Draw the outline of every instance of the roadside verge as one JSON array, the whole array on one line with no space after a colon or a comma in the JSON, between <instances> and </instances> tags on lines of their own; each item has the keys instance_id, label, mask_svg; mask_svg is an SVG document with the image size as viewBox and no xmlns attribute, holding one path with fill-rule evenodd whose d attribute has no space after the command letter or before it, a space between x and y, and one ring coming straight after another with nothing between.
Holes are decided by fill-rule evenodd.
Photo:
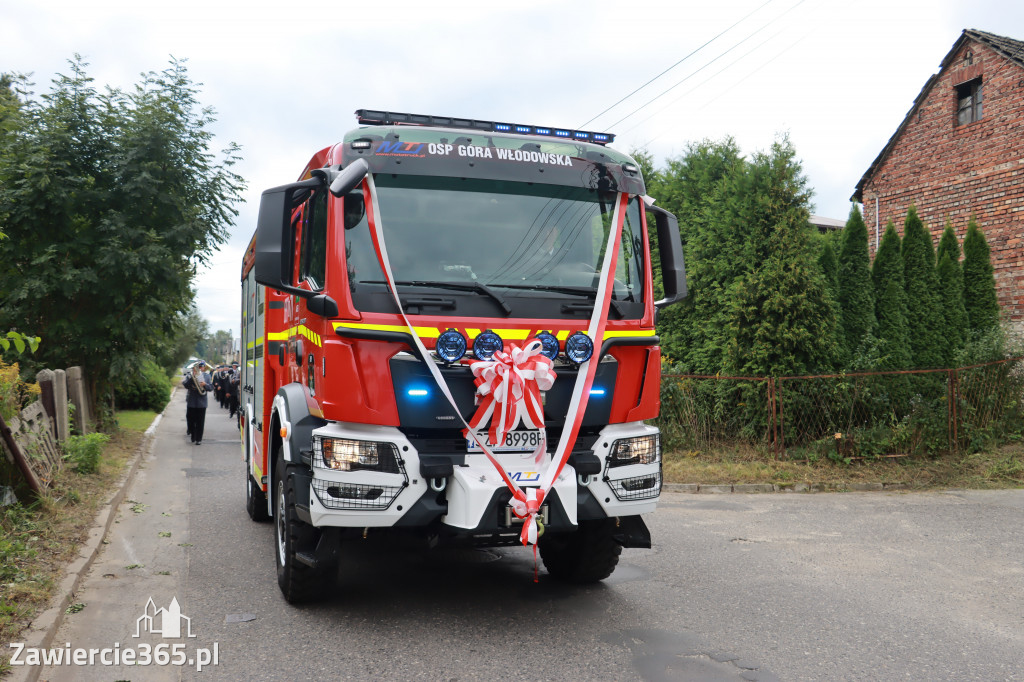
<instances>
[{"instance_id":1,"label":"roadside verge","mask_svg":"<svg viewBox=\"0 0 1024 682\"><path fill-rule=\"evenodd\" d=\"M19 640L24 643L26 648L49 649L70 605L74 602L75 595L103 545L103 541L117 516L119 508L125 497L129 486L146 456L151 452L155 442L155 430L162 417L162 412L154 420L145 433L129 464L118 481L114 492L108 501L97 513L88 536L81 546L79 555L66 567L66 571L47 608L35 617L32 622L19 636ZM5 682L36 682L44 667L36 665L12 666L5 678Z\"/></svg>"}]
</instances>

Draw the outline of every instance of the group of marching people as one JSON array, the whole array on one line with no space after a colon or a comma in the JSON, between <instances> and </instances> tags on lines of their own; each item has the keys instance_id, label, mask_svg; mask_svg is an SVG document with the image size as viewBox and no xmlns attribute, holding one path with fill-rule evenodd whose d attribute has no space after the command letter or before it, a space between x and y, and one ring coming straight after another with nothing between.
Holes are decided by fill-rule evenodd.
<instances>
[{"instance_id":1,"label":"group of marching people","mask_svg":"<svg viewBox=\"0 0 1024 682\"><path fill-rule=\"evenodd\" d=\"M239 391L240 377L239 364L236 362L229 366L225 364L213 371L212 380L215 397L222 408L229 410L229 418L234 418L239 412L240 398Z\"/></svg>"},{"instance_id":2,"label":"group of marching people","mask_svg":"<svg viewBox=\"0 0 1024 682\"><path fill-rule=\"evenodd\" d=\"M208 402L207 392L212 390L214 396L222 408L229 410L229 418L241 420L240 401L240 375L238 363L218 366L212 373L208 372L206 363L200 360L194 363L186 373L182 383L183 387L187 389L186 404L186 415L187 433L193 444L199 445L202 441L205 423L205 415Z\"/></svg>"}]
</instances>

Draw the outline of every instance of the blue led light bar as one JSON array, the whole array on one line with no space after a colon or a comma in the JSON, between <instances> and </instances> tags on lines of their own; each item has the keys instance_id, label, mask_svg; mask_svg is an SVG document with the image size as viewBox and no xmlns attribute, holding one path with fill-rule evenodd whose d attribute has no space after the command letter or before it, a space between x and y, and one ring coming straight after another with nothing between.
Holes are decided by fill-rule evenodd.
<instances>
[{"instance_id":1,"label":"blue led light bar","mask_svg":"<svg viewBox=\"0 0 1024 682\"><path fill-rule=\"evenodd\" d=\"M518 134L543 136L591 142L602 145L614 142L615 134L569 129L565 129L481 120L362 109L355 111L358 123L368 125L410 125L460 129L476 131L513 132Z\"/></svg>"}]
</instances>

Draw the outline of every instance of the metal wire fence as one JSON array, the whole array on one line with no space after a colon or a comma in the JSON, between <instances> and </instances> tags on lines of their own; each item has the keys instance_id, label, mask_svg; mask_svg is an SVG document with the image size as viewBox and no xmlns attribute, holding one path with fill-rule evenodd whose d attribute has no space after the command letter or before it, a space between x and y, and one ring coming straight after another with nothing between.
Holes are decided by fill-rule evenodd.
<instances>
[{"instance_id":1,"label":"metal wire fence","mask_svg":"<svg viewBox=\"0 0 1024 682\"><path fill-rule=\"evenodd\" d=\"M745 377L663 374L661 415L657 421L667 449L707 449L728 444L744 443L779 458L808 459L827 457L840 459L935 454L942 452L974 451L991 442L1024 432L1024 358L1018 357L971 366L950 369L776 377Z\"/></svg>"}]
</instances>

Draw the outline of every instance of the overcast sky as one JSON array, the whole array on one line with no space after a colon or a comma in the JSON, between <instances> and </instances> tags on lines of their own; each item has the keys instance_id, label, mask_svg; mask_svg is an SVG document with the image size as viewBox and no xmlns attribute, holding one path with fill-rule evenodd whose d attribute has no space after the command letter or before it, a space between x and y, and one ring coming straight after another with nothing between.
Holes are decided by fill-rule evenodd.
<instances>
[{"instance_id":1,"label":"overcast sky","mask_svg":"<svg viewBox=\"0 0 1024 682\"><path fill-rule=\"evenodd\" d=\"M294 180L314 152L337 141L355 125L353 110L366 108L584 128L616 133L618 150L648 149L659 166L695 141L733 136L745 153L767 149L779 133L790 135L814 194L814 214L845 220L856 183L899 125L922 86L966 27L1024 40L1024 3L1014 0L725 0L698 3L685 0L462 2L272 2L255 0L47 2L0 0L0 72L32 73L37 92L48 90L55 73L70 73L66 63L76 52L83 56L98 87L132 87L143 72L164 70L171 56L186 60L192 81L202 84L200 100L217 111L217 149L232 141L241 145L244 160L236 169L249 184L231 237L197 279L198 306L212 328L239 331L240 259L253 231L261 190ZM606 113L601 113L667 69L666 73Z\"/></svg>"}]
</instances>

